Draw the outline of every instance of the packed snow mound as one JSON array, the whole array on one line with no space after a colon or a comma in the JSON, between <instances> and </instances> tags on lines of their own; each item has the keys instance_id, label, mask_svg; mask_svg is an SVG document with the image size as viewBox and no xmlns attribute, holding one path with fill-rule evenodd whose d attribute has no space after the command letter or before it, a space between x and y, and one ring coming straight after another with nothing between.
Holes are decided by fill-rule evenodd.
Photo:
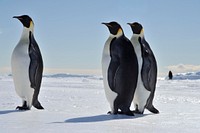
<instances>
[{"instance_id":1,"label":"packed snow mound","mask_svg":"<svg viewBox=\"0 0 200 133\"><path fill-rule=\"evenodd\" d=\"M183 73L175 74L173 77L174 80L199 80L200 78L200 72L190 72L186 73ZM168 79L168 77L165 78Z\"/></svg>"}]
</instances>

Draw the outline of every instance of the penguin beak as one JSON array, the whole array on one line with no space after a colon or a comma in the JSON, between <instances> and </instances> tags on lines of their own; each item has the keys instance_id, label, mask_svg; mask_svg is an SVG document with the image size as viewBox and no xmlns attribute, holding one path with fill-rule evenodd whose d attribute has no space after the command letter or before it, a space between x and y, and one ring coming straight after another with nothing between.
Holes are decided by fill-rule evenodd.
<instances>
[{"instance_id":1,"label":"penguin beak","mask_svg":"<svg viewBox=\"0 0 200 133\"><path fill-rule=\"evenodd\" d=\"M131 23L127 23L128 25L133 26L135 26Z\"/></svg>"},{"instance_id":2,"label":"penguin beak","mask_svg":"<svg viewBox=\"0 0 200 133\"><path fill-rule=\"evenodd\" d=\"M19 16L13 16L13 18L15 18L19 20L23 19Z\"/></svg>"},{"instance_id":3,"label":"penguin beak","mask_svg":"<svg viewBox=\"0 0 200 133\"><path fill-rule=\"evenodd\" d=\"M113 27L108 23L103 23L105 22L101 23L102 24L106 25L108 27Z\"/></svg>"}]
</instances>

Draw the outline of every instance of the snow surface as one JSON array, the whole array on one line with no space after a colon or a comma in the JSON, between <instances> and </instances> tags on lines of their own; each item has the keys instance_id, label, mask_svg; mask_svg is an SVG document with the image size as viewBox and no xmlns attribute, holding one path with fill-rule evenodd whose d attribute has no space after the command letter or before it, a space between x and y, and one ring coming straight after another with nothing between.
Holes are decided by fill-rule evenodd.
<instances>
[{"instance_id":1,"label":"snow surface","mask_svg":"<svg viewBox=\"0 0 200 133\"><path fill-rule=\"evenodd\" d=\"M24 133L95 133L152 133L196 133L200 132L200 80L158 80L154 104L156 108L160 111L160 114L153 114L146 110L145 110L144 115L136 115L133 117L121 115L106 115L109 110L109 106L104 93L102 78L100 76L84 75L56 74L58 75L48 75L44 76L41 91L39 97L39 99L45 110L38 110L33 107L30 111L21 111L15 110L16 106L21 105L21 100L16 94L14 88L13 81L11 76L0 76L0 133L11 133L13 132Z\"/></svg>"}]
</instances>

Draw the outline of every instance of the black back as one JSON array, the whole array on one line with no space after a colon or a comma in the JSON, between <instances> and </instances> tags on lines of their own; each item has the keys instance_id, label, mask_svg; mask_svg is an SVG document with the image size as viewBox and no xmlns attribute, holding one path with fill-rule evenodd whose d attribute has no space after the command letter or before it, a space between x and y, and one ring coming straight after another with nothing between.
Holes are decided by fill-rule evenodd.
<instances>
[{"instance_id":1,"label":"black back","mask_svg":"<svg viewBox=\"0 0 200 133\"><path fill-rule=\"evenodd\" d=\"M111 59L110 64L108 70L108 82L110 87L112 91L116 92L118 95L115 101L115 108L119 108L123 111L127 111L129 108L133 99L133 98L137 83L138 68L138 64L136 55L133 47L131 42L123 35L121 37L113 39L110 46L110 53Z\"/></svg>"}]
</instances>

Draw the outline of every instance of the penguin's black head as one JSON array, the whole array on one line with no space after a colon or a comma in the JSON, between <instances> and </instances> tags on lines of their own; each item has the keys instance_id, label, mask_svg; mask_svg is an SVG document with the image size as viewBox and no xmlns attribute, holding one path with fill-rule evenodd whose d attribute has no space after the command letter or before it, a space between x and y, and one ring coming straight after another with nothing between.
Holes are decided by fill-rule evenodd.
<instances>
[{"instance_id":1,"label":"penguin's black head","mask_svg":"<svg viewBox=\"0 0 200 133\"><path fill-rule=\"evenodd\" d=\"M135 34L140 34L143 28L141 24L137 22L133 22L135 23L126 23L129 24L131 27L134 35Z\"/></svg>"},{"instance_id":2,"label":"penguin's black head","mask_svg":"<svg viewBox=\"0 0 200 133\"><path fill-rule=\"evenodd\" d=\"M21 16L15 16L12 18L18 18L16 19L20 20L24 27L29 28L31 24L32 23L33 23L32 19L27 15L23 15Z\"/></svg>"},{"instance_id":3,"label":"penguin's black head","mask_svg":"<svg viewBox=\"0 0 200 133\"><path fill-rule=\"evenodd\" d=\"M109 23L101 23L107 26L109 30L112 35L116 35L120 32L122 32L122 28L121 27L117 22L113 21Z\"/></svg>"}]
</instances>

